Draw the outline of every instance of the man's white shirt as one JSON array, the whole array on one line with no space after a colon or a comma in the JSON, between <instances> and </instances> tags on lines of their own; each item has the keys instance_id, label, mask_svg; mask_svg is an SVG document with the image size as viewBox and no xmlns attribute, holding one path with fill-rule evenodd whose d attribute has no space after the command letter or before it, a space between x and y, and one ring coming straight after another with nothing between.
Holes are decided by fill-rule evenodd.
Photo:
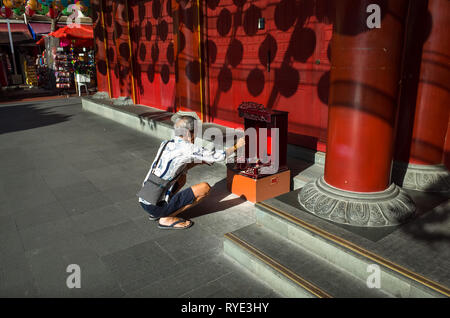
<instances>
[{"instance_id":1,"label":"man's white shirt","mask_svg":"<svg viewBox=\"0 0 450 318\"><path fill-rule=\"evenodd\" d=\"M143 182L143 185L147 180L154 165L157 165L154 170L155 175L165 180L171 180L178 175L186 174L185 170L188 164L194 162L201 162L212 163L225 160L226 154L224 150L217 151L213 150L207 150L206 148L198 146L186 141L179 137L174 137L173 142L169 142L164 150L158 163L156 162L163 147L167 141L163 141L160 146L157 154ZM169 188L164 198L167 203L170 199L172 190L176 180L173 180L173 184ZM138 201L148 205L149 203L140 197Z\"/></svg>"}]
</instances>

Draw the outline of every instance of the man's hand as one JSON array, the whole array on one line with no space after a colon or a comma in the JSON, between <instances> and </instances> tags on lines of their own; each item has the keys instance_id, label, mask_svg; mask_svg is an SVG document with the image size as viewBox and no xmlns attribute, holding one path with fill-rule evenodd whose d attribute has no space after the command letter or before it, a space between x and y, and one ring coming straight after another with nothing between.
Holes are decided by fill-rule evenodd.
<instances>
[{"instance_id":1,"label":"man's hand","mask_svg":"<svg viewBox=\"0 0 450 318\"><path fill-rule=\"evenodd\" d=\"M238 139L237 143L232 147L231 147L226 150L226 157L228 157L232 155L236 150L242 147L246 144L245 139L245 137L241 137L243 138Z\"/></svg>"},{"instance_id":2,"label":"man's hand","mask_svg":"<svg viewBox=\"0 0 450 318\"><path fill-rule=\"evenodd\" d=\"M246 144L245 139L245 137L243 137L239 139L236 144L236 148L238 149L242 147Z\"/></svg>"}]
</instances>

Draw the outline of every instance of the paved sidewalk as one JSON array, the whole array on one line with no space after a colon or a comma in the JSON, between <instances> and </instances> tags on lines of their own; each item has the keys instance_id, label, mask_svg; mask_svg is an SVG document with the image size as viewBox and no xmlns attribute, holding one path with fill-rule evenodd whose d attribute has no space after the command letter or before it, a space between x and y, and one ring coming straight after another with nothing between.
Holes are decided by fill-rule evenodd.
<instances>
[{"instance_id":1,"label":"paved sidewalk","mask_svg":"<svg viewBox=\"0 0 450 318\"><path fill-rule=\"evenodd\" d=\"M0 104L0 297L280 297L222 254L223 234L255 222L253 205L227 192L225 180L226 172L222 165L196 167L189 172L187 184L191 185L205 180L213 186L210 198L180 216L192 219L196 223L191 229L183 231L159 230L155 223L147 219L135 196L160 143L158 139L152 138L82 110L79 97L5 104ZM67 289L66 280L70 274L66 270L71 263L81 267L81 289Z\"/></svg>"}]
</instances>

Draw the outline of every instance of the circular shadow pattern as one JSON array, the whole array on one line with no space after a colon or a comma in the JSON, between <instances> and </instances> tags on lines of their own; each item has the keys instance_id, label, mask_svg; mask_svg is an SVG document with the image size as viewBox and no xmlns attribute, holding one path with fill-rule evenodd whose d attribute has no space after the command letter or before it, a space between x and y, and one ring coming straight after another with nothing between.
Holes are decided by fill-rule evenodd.
<instances>
[{"instance_id":1,"label":"circular shadow pattern","mask_svg":"<svg viewBox=\"0 0 450 318\"><path fill-rule=\"evenodd\" d=\"M173 65L174 61L174 47L173 43L170 43L167 48L166 56L168 61L170 65Z\"/></svg>"},{"instance_id":2,"label":"circular shadow pattern","mask_svg":"<svg viewBox=\"0 0 450 318\"><path fill-rule=\"evenodd\" d=\"M145 37L147 41L150 41L151 40L152 32L152 24L149 22L148 21L145 27Z\"/></svg>"},{"instance_id":3,"label":"circular shadow pattern","mask_svg":"<svg viewBox=\"0 0 450 318\"><path fill-rule=\"evenodd\" d=\"M169 82L170 76L170 70L168 65L166 64L164 64L161 69L161 78L164 84L167 84Z\"/></svg>"},{"instance_id":4,"label":"circular shadow pattern","mask_svg":"<svg viewBox=\"0 0 450 318\"><path fill-rule=\"evenodd\" d=\"M106 13L106 22L109 27L113 26L112 25L112 13L108 13L107 15Z\"/></svg>"},{"instance_id":5,"label":"circular shadow pattern","mask_svg":"<svg viewBox=\"0 0 450 318\"><path fill-rule=\"evenodd\" d=\"M291 55L295 60L303 63L307 61L309 57L311 57L315 50L316 46L316 36L314 30L307 28L296 28L292 34L291 39Z\"/></svg>"},{"instance_id":6,"label":"circular shadow pattern","mask_svg":"<svg viewBox=\"0 0 450 318\"><path fill-rule=\"evenodd\" d=\"M133 75L138 82L138 84L141 88L142 84L141 73L141 65L140 63L136 63L134 66L133 71Z\"/></svg>"},{"instance_id":7,"label":"circular shadow pattern","mask_svg":"<svg viewBox=\"0 0 450 318\"><path fill-rule=\"evenodd\" d=\"M244 4L246 3L246 0L233 0L233 2L237 7L241 7L245 5Z\"/></svg>"},{"instance_id":8,"label":"circular shadow pattern","mask_svg":"<svg viewBox=\"0 0 450 318\"><path fill-rule=\"evenodd\" d=\"M92 5L92 20L96 22L94 23L98 23L101 21L97 21L99 18L98 11L99 13L99 7L93 4Z\"/></svg>"},{"instance_id":9,"label":"circular shadow pattern","mask_svg":"<svg viewBox=\"0 0 450 318\"><path fill-rule=\"evenodd\" d=\"M230 11L225 8L223 9L222 9L219 15L217 22L217 29L218 33L222 36L226 36L229 32L231 28L232 22L232 16L230 12Z\"/></svg>"},{"instance_id":10,"label":"circular shadow pattern","mask_svg":"<svg viewBox=\"0 0 450 318\"><path fill-rule=\"evenodd\" d=\"M164 41L167 39L168 31L168 25L166 21L164 20L163 20L158 24L157 29L157 33L161 40Z\"/></svg>"},{"instance_id":11,"label":"circular shadow pattern","mask_svg":"<svg viewBox=\"0 0 450 318\"><path fill-rule=\"evenodd\" d=\"M166 7L167 14L172 17L173 12L172 11L172 2L171 0L167 0Z\"/></svg>"},{"instance_id":12,"label":"circular shadow pattern","mask_svg":"<svg viewBox=\"0 0 450 318\"><path fill-rule=\"evenodd\" d=\"M262 70L255 68L249 74L247 78L247 88L250 94L255 97L260 95L262 92L264 88L265 82L264 73Z\"/></svg>"},{"instance_id":13,"label":"circular shadow pattern","mask_svg":"<svg viewBox=\"0 0 450 318\"><path fill-rule=\"evenodd\" d=\"M184 49L186 45L186 40L183 32L181 30L178 34L178 45L177 49L178 53L181 53Z\"/></svg>"},{"instance_id":14,"label":"circular shadow pattern","mask_svg":"<svg viewBox=\"0 0 450 318\"><path fill-rule=\"evenodd\" d=\"M123 31L122 26L117 22L115 22L115 27L114 25L116 37L119 38L120 38L121 34L122 36Z\"/></svg>"},{"instance_id":15,"label":"circular shadow pattern","mask_svg":"<svg viewBox=\"0 0 450 318\"><path fill-rule=\"evenodd\" d=\"M277 43L275 39L274 39L272 35L268 34L265 39L259 47L258 56L261 64L265 67L267 66L269 59L269 64L273 62L276 56L277 52ZM270 57L269 55L270 52Z\"/></svg>"},{"instance_id":16,"label":"circular shadow pattern","mask_svg":"<svg viewBox=\"0 0 450 318\"><path fill-rule=\"evenodd\" d=\"M211 10L215 10L217 7L220 1L221 0L209 0L207 1L207 5Z\"/></svg>"},{"instance_id":17,"label":"circular shadow pattern","mask_svg":"<svg viewBox=\"0 0 450 318\"><path fill-rule=\"evenodd\" d=\"M125 8L124 6L122 13L123 20L124 22L128 22L128 20L130 21L134 21L134 10L129 10L128 14L127 16Z\"/></svg>"},{"instance_id":18,"label":"circular shadow pattern","mask_svg":"<svg viewBox=\"0 0 450 318\"><path fill-rule=\"evenodd\" d=\"M155 75L155 68L154 64L149 64L149 66L147 70L147 77L149 81L149 82L153 83Z\"/></svg>"},{"instance_id":19,"label":"circular shadow pattern","mask_svg":"<svg viewBox=\"0 0 450 318\"><path fill-rule=\"evenodd\" d=\"M105 61L104 60L100 60L95 64L97 64L97 68L100 74L101 74L105 76L107 75L107 65Z\"/></svg>"},{"instance_id":20,"label":"circular shadow pattern","mask_svg":"<svg viewBox=\"0 0 450 318\"><path fill-rule=\"evenodd\" d=\"M142 43L140 46L139 51L139 57L141 61L145 61L146 55L147 51L146 53L146 48L145 44Z\"/></svg>"},{"instance_id":21,"label":"circular shadow pattern","mask_svg":"<svg viewBox=\"0 0 450 318\"><path fill-rule=\"evenodd\" d=\"M262 14L261 9L256 6L252 4L246 11L244 17L244 29L245 33L249 36L253 36L257 33L258 29L257 30L258 21L262 16Z\"/></svg>"},{"instance_id":22,"label":"circular shadow pattern","mask_svg":"<svg viewBox=\"0 0 450 318\"><path fill-rule=\"evenodd\" d=\"M292 27L296 19L296 0L282 0L277 4L275 9L274 18L275 24L278 29L282 31L287 31L291 27Z\"/></svg>"},{"instance_id":23,"label":"circular shadow pattern","mask_svg":"<svg viewBox=\"0 0 450 318\"><path fill-rule=\"evenodd\" d=\"M138 7L139 22L140 20L141 24L144 20L146 15L146 8L144 3L140 3ZM170 0L169 2L171 2Z\"/></svg>"},{"instance_id":24,"label":"circular shadow pattern","mask_svg":"<svg viewBox=\"0 0 450 318\"><path fill-rule=\"evenodd\" d=\"M220 91L226 92L230 90L232 86L232 74L231 70L227 67L223 67L220 71L218 77L218 87Z\"/></svg>"},{"instance_id":25,"label":"circular shadow pattern","mask_svg":"<svg viewBox=\"0 0 450 318\"><path fill-rule=\"evenodd\" d=\"M130 50L128 44L129 43L121 43L119 46L119 54L126 60L128 60L130 56Z\"/></svg>"},{"instance_id":26,"label":"circular shadow pattern","mask_svg":"<svg viewBox=\"0 0 450 318\"><path fill-rule=\"evenodd\" d=\"M160 17L161 13L161 4L160 0L153 0L152 9L152 13L154 18L157 19Z\"/></svg>"},{"instance_id":27,"label":"circular shadow pattern","mask_svg":"<svg viewBox=\"0 0 450 318\"><path fill-rule=\"evenodd\" d=\"M181 15L185 26L187 28L192 32L193 32L197 25L197 14L196 7L192 5L192 6L186 9L181 11Z\"/></svg>"},{"instance_id":28,"label":"circular shadow pattern","mask_svg":"<svg viewBox=\"0 0 450 318\"><path fill-rule=\"evenodd\" d=\"M275 70L275 86L282 96L286 97L290 97L294 95L298 88L300 81L300 77L298 71L292 67L284 63L281 68Z\"/></svg>"},{"instance_id":29,"label":"circular shadow pattern","mask_svg":"<svg viewBox=\"0 0 450 318\"><path fill-rule=\"evenodd\" d=\"M100 42L104 42L104 30L101 24L97 24L95 28L94 29L94 35L95 39L99 40Z\"/></svg>"},{"instance_id":30,"label":"circular shadow pattern","mask_svg":"<svg viewBox=\"0 0 450 318\"><path fill-rule=\"evenodd\" d=\"M234 13L233 20L233 25L236 29L241 26L242 26L242 10L238 10Z\"/></svg>"},{"instance_id":31,"label":"circular shadow pattern","mask_svg":"<svg viewBox=\"0 0 450 318\"><path fill-rule=\"evenodd\" d=\"M318 94L319 99L320 99L323 104L328 105L329 98L330 80L330 72L328 71L323 74L320 79L317 86Z\"/></svg>"},{"instance_id":32,"label":"circular shadow pattern","mask_svg":"<svg viewBox=\"0 0 450 318\"><path fill-rule=\"evenodd\" d=\"M233 39L230 44L227 51L226 56L226 60L231 66L236 67L240 64L243 58L243 54L244 50L242 43L242 42L236 39Z\"/></svg>"},{"instance_id":33,"label":"circular shadow pattern","mask_svg":"<svg viewBox=\"0 0 450 318\"><path fill-rule=\"evenodd\" d=\"M186 75L191 82L197 84L200 80L200 63L197 61L190 61L186 66L186 67L185 71Z\"/></svg>"},{"instance_id":34,"label":"circular shadow pattern","mask_svg":"<svg viewBox=\"0 0 450 318\"><path fill-rule=\"evenodd\" d=\"M113 48L109 48L107 52L108 59L109 63L113 63L114 61L115 53Z\"/></svg>"},{"instance_id":35,"label":"circular shadow pattern","mask_svg":"<svg viewBox=\"0 0 450 318\"><path fill-rule=\"evenodd\" d=\"M135 27L131 27L130 30L131 37L130 37L133 42L138 42L142 34L141 28L137 26Z\"/></svg>"},{"instance_id":36,"label":"circular shadow pattern","mask_svg":"<svg viewBox=\"0 0 450 318\"><path fill-rule=\"evenodd\" d=\"M208 62L207 60L208 65L215 63L217 55L217 47L214 41L210 40L207 40L207 48Z\"/></svg>"},{"instance_id":37,"label":"circular shadow pattern","mask_svg":"<svg viewBox=\"0 0 450 318\"><path fill-rule=\"evenodd\" d=\"M153 62L156 63L158 61L159 55L159 48L157 44L155 42L152 46L151 53L151 57Z\"/></svg>"},{"instance_id":38,"label":"circular shadow pattern","mask_svg":"<svg viewBox=\"0 0 450 318\"><path fill-rule=\"evenodd\" d=\"M130 70L128 67L121 67L119 72L121 80L122 79L124 79L128 77Z\"/></svg>"}]
</instances>

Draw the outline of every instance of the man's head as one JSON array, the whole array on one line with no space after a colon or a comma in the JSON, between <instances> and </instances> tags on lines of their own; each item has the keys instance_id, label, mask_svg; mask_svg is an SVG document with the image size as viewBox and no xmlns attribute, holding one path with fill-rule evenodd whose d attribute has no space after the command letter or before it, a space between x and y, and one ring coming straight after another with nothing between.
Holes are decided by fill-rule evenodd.
<instances>
[{"instance_id":1,"label":"man's head","mask_svg":"<svg viewBox=\"0 0 450 318\"><path fill-rule=\"evenodd\" d=\"M195 118L194 118L190 116L180 116L175 120L174 124L175 136L176 136L180 137L186 141L193 143L194 143L195 139L194 129L195 127Z\"/></svg>"}]
</instances>

